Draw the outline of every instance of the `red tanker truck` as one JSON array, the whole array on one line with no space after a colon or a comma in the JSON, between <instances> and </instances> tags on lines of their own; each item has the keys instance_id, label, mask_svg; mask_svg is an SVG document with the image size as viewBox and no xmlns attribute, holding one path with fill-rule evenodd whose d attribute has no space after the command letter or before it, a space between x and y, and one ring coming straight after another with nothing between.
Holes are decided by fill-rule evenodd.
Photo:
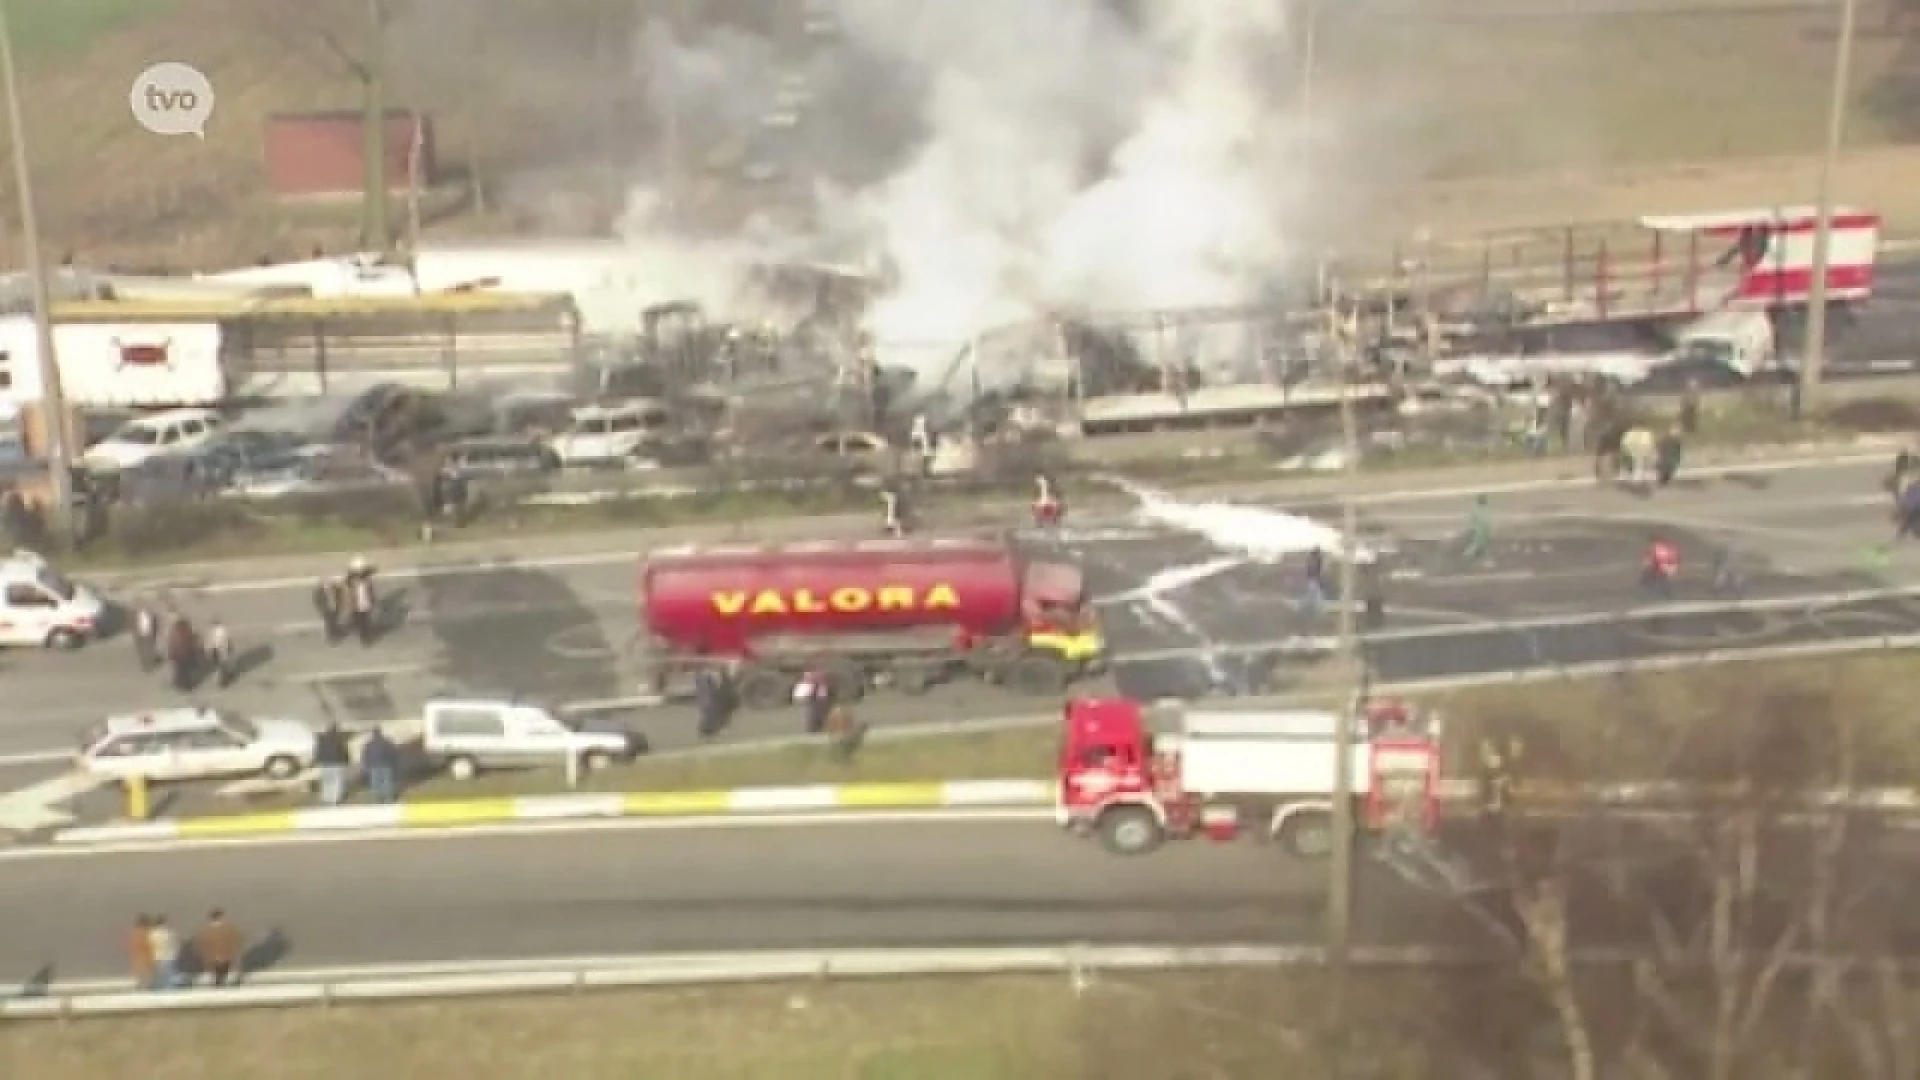
<instances>
[{"instance_id":1,"label":"red tanker truck","mask_svg":"<svg viewBox=\"0 0 1920 1080\"><path fill-rule=\"evenodd\" d=\"M990 538L912 537L757 545L706 546L654 551L642 569L640 614L654 689L663 694L703 666L725 665L744 706L764 709L789 704L799 677L808 670L824 673L840 700L852 700L874 685L890 684L915 695L956 676L970 675L1034 694L1056 693L1100 663L1104 648L1086 599L1083 573L1074 565L1028 559L1008 541Z\"/></svg>"}]
</instances>

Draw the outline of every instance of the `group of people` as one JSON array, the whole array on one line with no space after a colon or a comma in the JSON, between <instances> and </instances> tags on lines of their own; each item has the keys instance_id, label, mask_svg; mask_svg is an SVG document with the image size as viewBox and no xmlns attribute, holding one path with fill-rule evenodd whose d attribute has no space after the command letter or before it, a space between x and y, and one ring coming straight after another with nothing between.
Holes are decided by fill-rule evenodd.
<instances>
[{"instance_id":1,"label":"group of people","mask_svg":"<svg viewBox=\"0 0 1920 1080\"><path fill-rule=\"evenodd\" d=\"M357 638L364 647L374 644L380 633L379 601L374 582L375 571L363 556L354 556L343 575L325 577L315 584L312 601L320 618L327 643L334 644L350 636Z\"/></svg>"},{"instance_id":2,"label":"group of people","mask_svg":"<svg viewBox=\"0 0 1920 1080\"><path fill-rule=\"evenodd\" d=\"M1066 515L1067 505L1057 482L1049 474L1041 473L1034 477L1035 493L1030 504L1031 521L1035 528L1052 528L1062 524ZM890 485L880 489L881 515L881 528L884 535L892 537L904 536L917 529L917 521L904 492L897 487Z\"/></svg>"},{"instance_id":3,"label":"group of people","mask_svg":"<svg viewBox=\"0 0 1920 1080\"><path fill-rule=\"evenodd\" d=\"M220 908L210 911L203 925L185 941L173 929L164 915L139 914L129 929L126 946L130 972L138 989L159 991L181 989L194 985L196 974L204 974L215 988L237 983L245 955L245 937Z\"/></svg>"},{"instance_id":4,"label":"group of people","mask_svg":"<svg viewBox=\"0 0 1920 1080\"><path fill-rule=\"evenodd\" d=\"M203 635L189 617L170 604L161 612L150 602L134 606L131 619L131 638L138 667L144 674L164 665L169 669L169 679L175 689L183 692L195 689L211 672L222 689L230 686L239 674L230 631L219 619L212 620Z\"/></svg>"},{"instance_id":5,"label":"group of people","mask_svg":"<svg viewBox=\"0 0 1920 1080\"><path fill-rule=\"evenodd\" d=\"M318 799L323 806L337 806L344 803L351 789L355 756L351 738L337 723L331 723L316 735L314 753ZM369 795L375 803L389 804L397 801L400 793L403 749L382 729L376 726L363 739L359 748L359 762Z\"/></svg>"}]
</instances>

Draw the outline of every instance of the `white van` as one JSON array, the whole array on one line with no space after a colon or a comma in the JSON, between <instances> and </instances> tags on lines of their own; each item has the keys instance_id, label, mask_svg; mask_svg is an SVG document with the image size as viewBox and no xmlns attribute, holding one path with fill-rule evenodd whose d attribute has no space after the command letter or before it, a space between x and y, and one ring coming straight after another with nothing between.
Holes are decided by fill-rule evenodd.
<instances>
[{"instance_id":1,"label":"white van","mask_svg":"<svg viewBox=\"0 0 1920 1080\"><path fill-rule=\"evenodd\" d=\"M18 551L0 560L0 646L23 646L71 649L81 646L98 634L108 606L93 590L68 580L53 569L41 555L27 551Z\"/></svg>"},{"instance_id":2,"label":"white van","mask_svg":"<svg viewBox=\"0 0 1920 1080\"><path fill-rule=\"evenodd\" d=\"M421 747L427 758L456 779L469 779L484 769L564 765L571 756L589 769L600 769L617 762L628 762L646 752L646 738L637 732L592 730L564 721L541 706L500 699L437 699L424 706Z\"/></svg>"},{"instance_id":3,"label":"white van","mask_svg":"<svg viewBox=\"0 0 1920 1080\"><path fill-rule=\"evenodd\" d=\"M1696 378L1708 386L1746 381L1777 368L1776 343L1772 322L1766 312L1740 309L1730 309L1706 314L1682 327L1675 336L1674 366L1685 370L1685 377Z\"/></svg>"},{"instance_id":4,"label":"white van","mask_svg":"<svg viewBox=\"0 0 1920 1080\"><path fill-rule=\"evenodd\" d=\"M224 418L213 409L169 409L138 417L128 422L100 442L87 449L81 458L81 465L102 472L109 472L133 468L152 457L189 451L208 445L224 430Z\"/></svg>"}]
</instances>

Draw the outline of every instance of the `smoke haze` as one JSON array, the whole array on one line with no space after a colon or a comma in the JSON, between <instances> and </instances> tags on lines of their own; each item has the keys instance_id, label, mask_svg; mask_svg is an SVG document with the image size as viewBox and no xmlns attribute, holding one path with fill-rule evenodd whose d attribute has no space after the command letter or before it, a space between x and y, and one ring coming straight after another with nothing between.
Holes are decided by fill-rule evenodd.
<instances>
[{"instance_id":1,"label":"smoke haze","mask_svg":"<svg viewBox=\"0 0 1920 1080\"><path fill-rule=\"evenodd\" d=\"M1284 104L1288 50L1281 6L1146 0L1124 13L1109 0L974 0L967 4L932 4L910 0L825 0L843 43L826 58L792 59L792 42L736 29L673 30L656 21L644 26L637 51L658 103L680 102L681 155L710 155L725 147L790 163L815 227L865 253L893 282L870 316L882 361L923 369L983 331L1042 315L1244 304L1256 300L1288 260L1287 211L1299 187L1299 133ZM780 80L782 71L802 71L811 106L793 131L765 122L771 105L795 96ZM631 213L629 234L653 233L658 218ZM654 205L658 190L646 184L633 193L636 208Z\"/></svg>"}]
</instances>

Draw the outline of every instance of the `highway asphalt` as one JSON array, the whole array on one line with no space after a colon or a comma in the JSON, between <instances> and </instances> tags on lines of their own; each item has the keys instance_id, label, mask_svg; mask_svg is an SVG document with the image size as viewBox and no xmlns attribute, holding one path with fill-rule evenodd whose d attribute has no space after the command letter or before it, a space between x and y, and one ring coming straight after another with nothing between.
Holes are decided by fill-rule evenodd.
<instances>
[{"instance_id":1,"label":"highway asphalt","mask_svg":"<svg viewBox=\"0 0 1920 1080\"><path fill-rule=\"evenodd\" d=\"M1633 586L1633 567L1649 529L1665 528L1681 539L1697 569L1725 537L1736 536L1751 548L1754 594L1821 593L1873 583L1861 571L1860 549L1885 539L1884 508L1875 496L1875 468L1855 465L1716 479L1646 499L1581 483L1494 499L1496 545L1489 561L1463 566L1449 539L1465 527L1468 499L1463 495L1370 505L1363 524L1393 539L1404 551L1389 587L1389 636L1408 629L1457 626L1459 642L1491 638L1488 623L1612 609L1643 601ZM637 619L634 577L640 553L620 550L551 567L466 567L390 585L405 622L373 647L324 644L302 580L227 583L177 589L169 594L197 620L222 619L259 663L229 691L201 690L189 699L316 720L332 714L351 724L385 722L439 691L507 692L573 703L632 699L638 680L629 656ZM1148 697L1257 689L1285 655L1286 638L1325 636L1332 623L1295 612L1299 566L1247 562L1195 579L1192 567L1232 556L1198 537L1123 520L1084 521L1065 533L1060 543L1087 566L1119 658L1119 687ZM20 650L1 658L10 706L0 718L0 766L50 760L71 749L79 729L109 712L134 711L183 700L156 676L139 674L127 643L111 641L70 654ZM972 685L946 687L922 700L879 695L866 708L870 722L888 724L1018 713L1032 710L1034 699ZM1382 666L1484 670L1492 652L1451 645L1450 635L1393 644ZM691 717L670 707L633 716L661 747L685 746L693 740ZM792 733L797 718L783 713L743 715L726 737L744 740ZM1588 636L1554 647L1557 660L1603 660L1613 654ZM1920 563L1900 554L1887 572L1896 577ZM1304 507L1321 520L1335 520L1332 506ZM1703 599L1690 583L1681 599Z\"/></svg>"},{"instance_id":2,"label":"highway asphalt","mask_svg":"<svg viewBox=\"0 0 1920 1080\"><path fill-rule=\"evenodd\" d=\"M1 866L0 984L110 977L123 972L122 934L136 912L163 913L187 932L212 905L226 908L281 966L302 967L714 949L1155 941L1192 943L1311 939L1320 929L1322 867L1292 861L1270 846L1178 844L1141 859L1117 858L1040 820L996 823L908 823L601 831L213 848L99 856L8 859ZM1359 932L1369 941L1402 943L1477 932L1471 915L1380 865L1363 866L1357 891Z\"/></svg>"}]
</instances>

